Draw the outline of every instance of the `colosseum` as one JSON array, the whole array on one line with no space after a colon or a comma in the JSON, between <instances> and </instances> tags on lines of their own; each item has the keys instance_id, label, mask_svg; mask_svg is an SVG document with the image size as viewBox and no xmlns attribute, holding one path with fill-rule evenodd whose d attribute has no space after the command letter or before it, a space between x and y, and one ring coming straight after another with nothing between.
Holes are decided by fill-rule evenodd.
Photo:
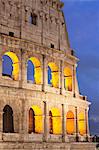
<instances>
[{"instance_id":1,"label":"colosseum","mask_svg":"<svg viewBox=\"0 0 99 150\"><path fill-rule=\"evenodd\" d=\"M90 137L88 119L88 113L90 102L87 101L87 97L80 94L77 80L76 75L76 71L78 59L75 55L73 50L70 47L66 25L64 15L62 8L64 4L59 0L0 0L0 98L0 150L25 150L55 150L59 149L66 150L95 150L95 145L89 142Z\"/></svg>"}]
</instances>

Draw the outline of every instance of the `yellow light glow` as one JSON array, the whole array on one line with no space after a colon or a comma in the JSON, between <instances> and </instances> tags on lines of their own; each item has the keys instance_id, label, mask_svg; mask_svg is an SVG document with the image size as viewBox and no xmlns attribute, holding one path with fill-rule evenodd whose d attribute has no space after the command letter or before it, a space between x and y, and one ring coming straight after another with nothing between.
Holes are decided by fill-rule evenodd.
<instances>
[{"instance_id":1,"label":"yellow light glow","mask_svg":"<svg viewBox=\"0 0 99 150\"><path fill-rule=\"evenodd\" d=\"M51 109L52 115L52 122L53 130L53 134L61 134L62 132L62 122L60 112L58 108L53 108Z\"/></svg>"},{"instance_id":2,"label":"yellow light glow","mask_svg":"<svg viewBox=\"0 0 99 150\"><path fill-rule=\"evenodd\" d=\"M52 74L52 81L51 82L53 87L58 88L59 86L59 73L58 68L56 64L52 62L51 62L47 65L51 68Z\"/></svg>"},{"instance_id":3,"label":"yellow light glow","mask_svg":"<svg viewBox=\"0 0 99 150\"><path fill-rule=\"evenodd\" d=\"M37 67L41 66L40 62L36 57L32 57L28 59L31 60L35 67Z\"/></svg>"},{"instance_id":4,"label":"yellow light glow","mask_svg":"<svg viewBox=\"0 0 99 150\"><path fill-rule=\"evenodd\" d=\"M42 75L41 64L39 60L35 57L31 57L30 59L29 57L30 62L31 60L34 66L34 70L35 74L34 76L35 82L37 84L41 84L42 79Z\"/></svg>"},{"instance_id":5,"label":"yellow light glow","mask_svg":"<svg viewBox=\"0 0 99 150\"><path fill-rule=\"evenodd\" d=\"M7 52L3 55L6 55L10 57L13 63L13 70L12 75L14 80L18 80L19 78L19 60L15 53L11 52Z\"/></svg>"},{"instance_id":6,"label":"yellow light glow","mask_svg":"<svg viewBox=\"0 0 99 150\"><path fill-rule=\"evenodd\" d=\"M68 91L72 91L72 70L68 67L67 66L64 70L64 81L65 89Z\"/></svg>"},{"instance_id":7,"label":"yellow light glow","mask_svg":"<svg viewBox=\"0 0 99 150\"><path fill-rule=\"evenodd\" d=\"M38 133L42 133L43 129L43 120L41 119L43 119L42 115L42 111L41 108L35 105L34 105L30 108L32 108L35 114L35 132Z\"/></svg>"},{"instance_id":8,"label":"yellow light glow","mask_svg":"<svg viewBox=\"0 0 99 150\"><path fill-rule=\"evenodd\" d=\"M70 111L67 113L66 120L66 130L68 134L73 134L75 129L74 126L74 115L72 111Z\"/></svg>"},{"instance_id":9,"label":"yellow light glow","mask_svg":"<svg viewBox=\"0 0 99 150\"><path fill-rule=\"evenodd\" d=\"M86 133L85 121L85 117L83 112L80 112L78 116L78 124L79 132L82 136L83 135Z\"/></svg>"}]
</instances>

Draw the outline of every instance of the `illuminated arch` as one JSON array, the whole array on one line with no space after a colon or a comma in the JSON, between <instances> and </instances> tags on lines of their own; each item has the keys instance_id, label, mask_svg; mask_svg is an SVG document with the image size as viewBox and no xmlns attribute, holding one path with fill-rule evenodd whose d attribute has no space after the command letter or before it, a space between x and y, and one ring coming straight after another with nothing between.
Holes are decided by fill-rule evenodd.
<instances>
[{"instance_id":1,"label":"illuminated arch","mask_svg":"<svg viewBox=\"0 0 99 150\"><path fill-rule=\"evenodd\" d=\"M68 111L67 113L66 120L66 130L68 134L73 134L75 129L74 120L74 115L72 111Z\"/></svg>"},{"instance_id":2,"label":"illuminated arch","mask_svg":"<svg viewBox=\"0 0 99 150\"><path fill-rule=\"evenodd\" d=\"M79 133L82 135L84 135L86 132L85 120L85 116L83 112L80 112L78 116L78 125Z\"/></svg>"},{"instance_id":3,"label":"illuminated arch","mask_svg":"<svg viewBox=\"0 0 99 150\"><path fill-rule=\"evenodd\" d=\"M31 57L31 59L30 57L27 63L27 80L30 81L31 81L36 84L41 84L42 74L41 68L41 64L39 60L35 57Z\"/></svg>"},{"instance_id":4,"label":"illuminated arch","mask_svg":"<svg viewBox=\"0 0 99 150\"><path fill-rule=\"evenodd\" d=\"M71 68L67 67L64 69L64 88L68 91L72 91L72 72Z\"/></svg>"},{"instance_id":5,"label":"illuminated arch","mask_svg":"<svg viewBox=\"0 0 99 150\"><path fill-rule=\"evenodd\" d=\"M49 132L52 134L61 134L62 132L62 122L60 112L58 108L52 108L49 112Z\"/></svg>"},{"instance_id":6,"label":"illuminated arch","mask_svg":"<svg viewBox=\"0 0 99 150\"><path fill-rule=\"evenodd\" d=\"M48 65L48 84L56 88L60 87L59 86L59 73L58 68L56 64L52 62L51 61Z\"/></svg>"},{"instance_id":7,"label":"illuminated arch","mask_svg":"<svg viewBox=\"0 0 99 150\"><path fill-rule=\"evenodd\" d=\"M19 60L15 53L11 52L7 52L3 55L2 60L2 75L11 77L12 78L15 80L18 80L19 76Z\"/></svg>"},{"instance_id":8,"label":"illuminated arch","mask_svg":"<svg viewBox=\"0 0 99 150\"><path fill-rule=\"evenodd\" d=\"M36 133L42 133L43 129L43 123L42 125L43 121L42 118L43 120L42 115L42 110L40 109L41 108L35 105L34 105L30 108L29 113L29 133L33 132Z\"/></svg>"}]
</instances>

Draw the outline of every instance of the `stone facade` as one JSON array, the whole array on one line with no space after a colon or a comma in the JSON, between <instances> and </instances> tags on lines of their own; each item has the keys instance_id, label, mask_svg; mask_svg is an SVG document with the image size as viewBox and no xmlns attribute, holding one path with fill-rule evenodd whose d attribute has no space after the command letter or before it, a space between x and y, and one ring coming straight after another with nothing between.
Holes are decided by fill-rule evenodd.
<instances>
[{"instance_id":1,"label":"stone facade","mask_svg":"<svg viewBox=\"0 0 99 150\"><path fill-rule=\"evenodd\" d=\"M7 150L18 149L22 150L25 149L30 150L37 149L49 149L57 150L55 149L72 150L80 149L88 150L88 148L94 150L95 146L91 144L85 144L83 149L74 141L86 141L90 136L89 132L88 117L88 112L90 103L88 102L86 97L79 94L79 90L76 75L76 70L78 59L74 55L71 49L69 44L64 15L61 9L63 7L63 3L58 0L0 0L0 7L1 5L0 14L0 150ZM2 64L4 60L3 57L7 52L11 52L17 56L18 60L19 70L18 75L18 79L15 79L6 75L3 75L3 66ZM41 83L39 84L32 83L27 81L27 62L30 57L35 57L40 61L42 73L41 79ZM36 133L34 132L30 133L28 132L29 128L29 109L33 106L38 106L42 111L42 133ZM61 121L61 130L59 134L50 133L49 111L53 108L57 108L60 112L60 116L56 116L56 118L59 117ZM14 133L4 133L4 108L6 105L10 106L13 111L13 115ZM48 63L53 62L58 68L58 80L59 78L58 88L48 84ZM66 90L64 83L65 76L64 75L64 67L69 67L72 73L71 76L72 86L71 90ZM72 118L66 118L67 114L69 111L73 112L74 116L71 121L74 121L74 129L72 133L68 135L67 128L67 120ZM79 115L82 111L84 115L83 123L85 127L84 135L80 134ZM13 63L13 69L14 67L14 61Z\"/></svg>"}]
</instances>

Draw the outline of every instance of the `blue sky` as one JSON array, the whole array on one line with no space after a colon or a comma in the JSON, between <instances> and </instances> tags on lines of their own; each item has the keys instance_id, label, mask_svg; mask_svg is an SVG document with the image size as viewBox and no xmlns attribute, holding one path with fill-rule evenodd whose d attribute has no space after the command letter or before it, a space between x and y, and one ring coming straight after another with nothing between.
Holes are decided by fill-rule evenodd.
<instances>
[{"instance_id":1,"label":"blue sky","mask_svg":"<svg viewBox=\"0 0 99 150\"><path fill-rule=\"evenodd\" d=\"M90 109L90 115L89 117L91 134L98 134L99 136L99 0L62 0L64 3L65 4L63 9L65 14L67 28L70 42L71 48L75 50L76 56L80 59L80 63L79 61L78 65L77 73L79 85L80 90L83 95L87 95L90 102L92 103Z\"/></svg>"}]
</instances>

